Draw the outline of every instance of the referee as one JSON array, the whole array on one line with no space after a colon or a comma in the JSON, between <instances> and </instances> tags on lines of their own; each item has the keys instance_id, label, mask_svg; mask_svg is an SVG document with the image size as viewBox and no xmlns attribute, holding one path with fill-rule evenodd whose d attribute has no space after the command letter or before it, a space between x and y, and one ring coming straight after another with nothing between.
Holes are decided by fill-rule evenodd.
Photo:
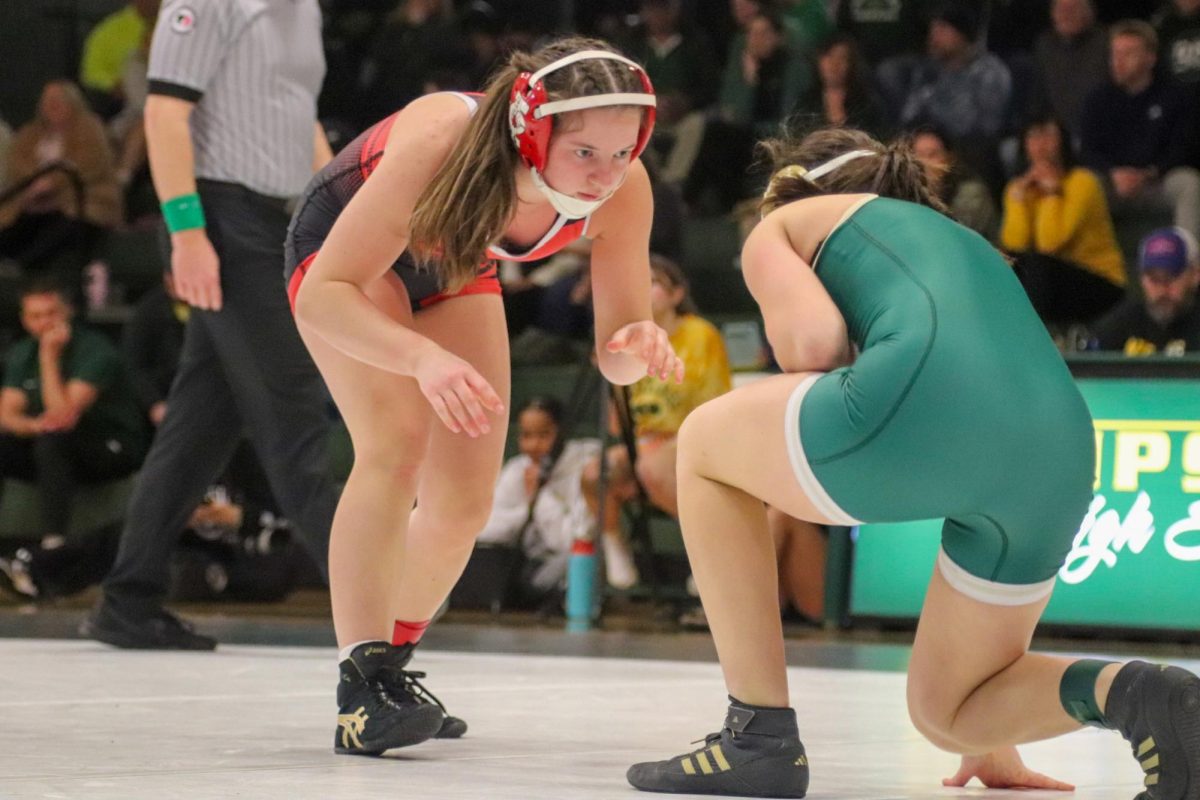
<instances>
[{"instance_id":1,"label":"referee","mask_svg":"<svg viewBox=\"0 0 1200 800\"><path fill-rule=\"evenodd\" d=\"M132 497L116 562L104 583L103 597L81 628L82 634L118 647L205 650L215 648L216 640L199 634L163 608L171 555L187 520L244 435L249 436L283 512L298 528L309 552L324 571L337 492L327 470L325 388L298 335L288 309L281 269L290 202L332 154L316 118L317 97L325 72L318 0L167 0L159 14L151 47L145 120L152 176L170 236L172 273L179 295L192 306L179 369L167 399L167 412L153 442Z\"/></svg>"}]
</instances>

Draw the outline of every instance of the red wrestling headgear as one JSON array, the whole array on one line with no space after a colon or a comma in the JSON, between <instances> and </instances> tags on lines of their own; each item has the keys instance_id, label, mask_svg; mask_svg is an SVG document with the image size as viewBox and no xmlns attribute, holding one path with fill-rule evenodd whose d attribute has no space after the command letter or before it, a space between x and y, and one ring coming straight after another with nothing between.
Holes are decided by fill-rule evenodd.
<instances>
[{"instance_id":1,"label":"red wrestling headgear","mask_svg":"<svg viewBox=\"0 0 1200 800\"><path fill-rule=\"evenodd\" d=\"M533 73L521 72L515 81L510 95L509 126L512 139L524 163L539 173L545 170L553 124L551 117L555 114L590 108L624 105L646 106L636 143L630 159L637 157L645 149L654 125L656 104L653 87L644 69L634 61L615 53L603 50L584 50L561 58ZM564 100L549 102L543 80L547 75L573 63L589 59L605 59L618 61L628 65L638 75L643 89L641 93L619 92L591 95Z\"/></svg>"}]
</instances>

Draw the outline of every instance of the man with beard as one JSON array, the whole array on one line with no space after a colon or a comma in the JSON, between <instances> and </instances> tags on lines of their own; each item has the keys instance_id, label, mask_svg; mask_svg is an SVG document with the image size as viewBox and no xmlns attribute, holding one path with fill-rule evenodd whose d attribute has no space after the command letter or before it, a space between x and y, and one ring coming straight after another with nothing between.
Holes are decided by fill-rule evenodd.
<instances>
[{"instance_id":1,"label":"man with beard","mask_svg":"<svg viewBox=\"0 0 1200 800\"><path fill-rule=\"evenodd\" d=\"M1195 239L1186 231L1176 226L1154 230L1140 244L1138 261L1143 297L1129 297L1095 324L1094 347L1100 350L1122 350L1129 356L1157 354L1178 355L1200 351L1200 311L1195 302L1200 276L1200 257Z\"/></svg>"}]
</instances>

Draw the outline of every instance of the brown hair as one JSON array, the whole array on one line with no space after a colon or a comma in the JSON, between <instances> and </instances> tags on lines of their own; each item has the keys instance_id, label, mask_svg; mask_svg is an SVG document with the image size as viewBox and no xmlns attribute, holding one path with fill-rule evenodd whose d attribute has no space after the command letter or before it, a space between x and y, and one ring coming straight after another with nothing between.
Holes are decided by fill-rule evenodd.
<instances>
[{"instance_id":1,"label":"brown hair","mask_svg":"<svg viewBox=\"0 0 1200 800\"><path fill-rule=\"evenodd\" d=\"M908 136L898 139L886 146L862 131L834 126L816 130L802 137L790 136L764 141L758 146L773 165L773 177L760 203L760 212L765 214L791 201L825 194L868 193L918 203L949 215L948 209L938 197L924 166L914 153ZM871 150L873 155L852 160L813 181L799 170L779 171L786 167L797 166L808 171L852 150Z\"/></svg>"},{"instance_id":2,"label":"brown hair","mask_svg":"<svg viewBox=\"0 0 1200 800\"><path fill-rule=\"evenodd\" d=\"M595 49L616 52L610 45L595 39L568 37L552 42L533 53L514 52L488 83L486 94L459 141L418 198L409 228L414 253L423 265L435 262L442 288L453 293L475 278L479 266L485 259L488 246L500 240L517 207L516 171L521 162L510 136L508 116L511 89L520 72L534 72L559 59L576 52ZM644 91L639 76L624 63L608 59L585 59L548 74L544 80L549 101L601 94ZM569 114L553 116L555 131L562 122Z\"/></svg>"},{"instance_id":3,"label":"brown hair","mask_svg":"<svg viewBox=\"0 0 1200 800\"><path fill-rule=\"evenodd\" d=\"M672 260L661 255L652 253L650 257L650 265L652 272L657 273L663 277L671 284L672 288L678 288L683 290L683 296L674 309L677 314L697 314L698 310L690 294L690 283L680 266Z\"/></svg>"},{"instance_id":4,"label":"brown hair","mask_svg":"<svg viewBox=\"0 0 1200 800\"><path fill-rule=\"evenodd\" d=\"M1109 31L1110 41L1121 36L1134 37L1140 39L1147 50L1153 53L1157 52L1159 39L1157 31L1150 23L1140 19L1124 19L1111 24Z\"/></svg>"}]
</instances>

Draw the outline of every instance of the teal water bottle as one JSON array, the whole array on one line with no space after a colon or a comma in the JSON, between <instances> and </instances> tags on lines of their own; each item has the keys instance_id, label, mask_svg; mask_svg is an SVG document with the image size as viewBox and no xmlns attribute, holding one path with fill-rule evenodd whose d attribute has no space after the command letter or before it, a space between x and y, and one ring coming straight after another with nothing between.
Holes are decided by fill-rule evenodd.
<instances>
[{"instance_id":1,"label":"teal water bottle","mask_svg":"<svg viewBox=\"0 0 1200 800\"><path fill-rule=\"evenodd\" d=\"M578 538L574 540L568 562L565 604L567 621L566 628L568 632L582 632L591 629L597 616L597 588L596 583L598 567L594 539L588 538Z\"/></svg>"}]
</instances>

